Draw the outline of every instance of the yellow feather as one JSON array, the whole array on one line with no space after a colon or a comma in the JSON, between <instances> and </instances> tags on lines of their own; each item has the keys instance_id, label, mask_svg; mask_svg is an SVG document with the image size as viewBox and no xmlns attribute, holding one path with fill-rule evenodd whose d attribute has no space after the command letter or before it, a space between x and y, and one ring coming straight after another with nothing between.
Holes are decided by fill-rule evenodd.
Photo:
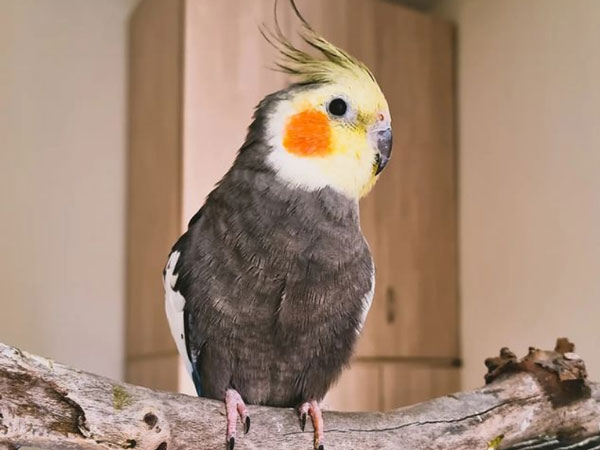
<instances>
[{"instance_id":1,"label":"yellow feather","mask_svg":"<svg viewBox=\"0 0 600 450\"><path fill-rule=\"evenodd\" d=\"M296 47L282 32L277 19L277 0L275 0L275 26L273 31L263 24L260 30L265 39L279 52L280 57L276 64L279 69L296 77L301 84L314 83L337 82L340 77L352 77L366 81L375 82L375 78L368 68L361 62L343 50L335 46L314 30L302 16L298 10L293 0L289 0L296 15L301 21L299 34L303 41L318 51L322 55L320 59Z\"/></svg>"}]
</instances>

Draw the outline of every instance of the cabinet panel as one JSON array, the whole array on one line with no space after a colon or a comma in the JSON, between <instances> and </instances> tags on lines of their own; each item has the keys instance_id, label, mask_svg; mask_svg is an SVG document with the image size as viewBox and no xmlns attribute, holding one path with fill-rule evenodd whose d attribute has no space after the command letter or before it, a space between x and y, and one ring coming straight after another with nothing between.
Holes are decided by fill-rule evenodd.
<instances>
[{"instance_id":1,"label":"cabinet panel","mask_svg":"<svg viewBox=\"0 0 600 450\"><path fill-rule=\"evenodd\" d=\"M410 361L358 360L354 361L349 369L345 370L338 382L327 395L323 403L326 409L344 411L385 411L420 402L459 391L460 387L460 372L458 368L445 366L433 363Z\"/></svg>"},{"instance_id":2,"label":"cabinet panel","mask_svg":"<svg viewBox=\"0 0 600 450\"><path fill-rule=\"evenodd\" d=\"M375 299L359 346L359 355L395 357L401 356L458 357L457 226L456 174L454 136L453 33L450 25L425 16L379 1L375 10L378 27L378 60L374 71L390 104L394 133L393 157L371 194L361 202L362 225L372 250L377 267Z\"/></svg>"},{"instance_id":3,"label":"cabinet panel","mask_svg":"<svg viewBox=\"0 0 600 450\"><path fill-rule=\"evenodd\" d=\"M127 223L127 357L176 352L168 327L164 311L164 298L161 275L169 250L180 233L181 199L181 101L182 78L181 53L182 43L181 4L180 0L145 0L136 9L130 21L129 38L129 137Z\"/></svg>"},{"instance_id":4,"label":"cabinet panel","mask_svg":"<svg viewBox=\"0 0 600 450\"><path fill-rule=\"evenodd\" d=\"M286 86L286 75L268 68L274 67L273 60L275 53L259 32L258 23L273 23L273 2L269 0L240 1L236 0L187 0L185 11L185 69L183 164L183 210L182 233L187 227L187 223L204 202L205 198L230 167L246 136L246 131L251 122L254 109L264 96ZM282 27L287 21L283 16Z\"/></svg>"},{"instance_id":5,"label":"cabinet panel","mask_svg":"<svg viewBox=\"0 0 600 450\"><path fill-rule=\"evenodd\" d=\"M384 363L382 369L383 402L382 410L389 410L421 402L437 397L460 391L460 369L453 367L444 367L423 365L419 363L406 364L402 363Z\"/></svg>"},{"instance_id":6,"label":"cabinet panel","mask_svg":"<svg viewBox=\"0 0 600 450\"><path fill-rule=\"evenodd\" d=\"M355 361L349 369L345 370L336 385L329 391L324 400L323 404L326 409L342 411L377 411L381 410L382 401L381 397L382 393L382 369L380 365Z\"/></svg>"},{"instance_id":7,"label":"cabinet panel","mask_svg":"<svg viewBox=\"0 0 600 450\"><path fill-rule=\"evenodd\" d=\"M178 369L179 359L177 355L154 356L131 359L127 363L127 369L126 378L128 382L146 387L168 391L177 391L179 386L178 373Z\"/></svg>"}]
</instances>

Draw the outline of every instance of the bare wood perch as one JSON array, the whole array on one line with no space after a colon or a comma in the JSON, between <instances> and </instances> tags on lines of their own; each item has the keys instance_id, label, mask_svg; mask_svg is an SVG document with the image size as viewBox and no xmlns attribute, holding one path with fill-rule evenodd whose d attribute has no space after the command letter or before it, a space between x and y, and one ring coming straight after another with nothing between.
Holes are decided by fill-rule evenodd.
<instances>
[{"instance_id":1,"label":"bare wood perch","mask_svg":"<svg viewBox=\"0 0 600 450\"><path fill-rule=\"evenodd\" d=\"M407 450L462 449L600 449L600 390L598 384L586 382L584 364L573 352L568 341L562 341L555 351L545 352L533 349L520 362L508 349L503 349L500 357L487 359L489 384L482 389L448 396L387 413L348 413L326 412L326 444L329 449L384 449ZM0 450L10 450L24 446L58 449L139 449L144 450L225 449L223 404L216 401L157 391L121 383L74 369L0 344ZM236 449L274 449L307 450L312 449L312 431L301 432L294 410L251 406L252 430L236 442Z\"/></svg>"}]
</instances>

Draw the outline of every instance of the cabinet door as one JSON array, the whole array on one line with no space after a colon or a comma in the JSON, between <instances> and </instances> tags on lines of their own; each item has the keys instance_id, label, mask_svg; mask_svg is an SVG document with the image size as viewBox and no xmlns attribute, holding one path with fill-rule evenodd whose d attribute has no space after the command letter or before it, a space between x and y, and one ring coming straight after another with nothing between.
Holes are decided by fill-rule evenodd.
<instances>
[{"instance_id":1,"label":"cabinet door","mask_svg":"<svg viewBox=\"0 0 600 450\"><path fill-rule=\"evenodd\" d=\"M375 297L358 350L359 356L412 357L458 357L457 224L456 161L454 135L453 31L449 24L384 2L376 2L374 12L377 29L376 59L373 70L390 104L394 136L393 157L371 194L361 202L362 225L376 262L376 282Z\"/></svg>"},{"instance_id":2,"label":"cabinet door","mask_svg":"<svg viewBox=\"0 0 600 450\"><path fill-rule=\"evenodd\" d=\"M456 367L448 367L444 365L434 365L418 362L392 362L383 364L382 375L383 401L382 410L386 411L403 406L414 404L459 391L460 387L460 370Z\"/></svg>"},{"instance_id":3,"label":"cabinet door","mask_svg":"<svg viewBox=\"0 0 600 450\"><path fill-rule=\"evenodd\" d=\"M181 229L181 178L180 174L181 154L181 108L182 70L181 49L183 45L182 30L182 2L178 0L145 0L138 5L131 18L129 26L129 114L127 232L127 343L127 381L167 389L177 389L176 351L165 316L161 274L169 251Z\"/></svg>"},{"instance_id":4,"label":"cabinet door","mask_svg":"<svg viewBox=\"0 0 600 450\"><path fill-rule=\"evenodd\" d=\"M330 410L345 411L381 411L383 406L383 385L382 387L383 365L374 363L355 361L350 369L344 371L340 379L337 383L327 394L323 402L323 407Z\"/></svg>"},{"instance_id":5,"label":"cabinet door","mask_svg":"<svg viewBox=\"0 0 600 450\"><path fill-rule=\"evenodd\" d=\"M233 163L238 150L244 142L247 129L251 122L254 109L264 96L286 86L286 75L268 68L273 67L274 52L259 32L258 26L261 22L273 23L273 0L242 1L238 0L185 0L185 82L183 120L183 233L189 220L203 204L206 197Z\"/></svg>"},{"instance_id":6,"label":"cabinet door","mask_svg":"<svg viewBox=\"0 0 600 450\"><path fill-rule=\"evenodd\" d=\"M353 363L351 368L343 373L339 381L327 395L323 402L324 407L331 410L350 411L386 411L417 403L458 391L460 387L460 375L458 367L452 367L413 360L383 362L379 360L358 360Z\"/></svg>"},{"instance_id":7,"label":"cabinet door","mask_svg":"<svg viewBox=\"0 0 600 450\"><path fill-rule=\"evenodd\" d=\"M457 226L456 160L454 136L454 56L453 28L450 24L384 1L344 0L297 0L297 4L308 21L328 39L346 49L372 69L388 100L392 115L394 134L394 156L370 195L361 202L361 222L375 260L377 271L375 299L358 350L358 356L407 357L447 357L449 363L458 357Z\"/></svg>"}]
</instances>

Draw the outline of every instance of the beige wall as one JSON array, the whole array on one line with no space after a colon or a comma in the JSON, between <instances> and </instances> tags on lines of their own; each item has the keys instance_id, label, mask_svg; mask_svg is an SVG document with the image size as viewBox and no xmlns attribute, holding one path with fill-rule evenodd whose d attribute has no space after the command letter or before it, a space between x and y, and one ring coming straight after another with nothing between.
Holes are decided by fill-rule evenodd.
<instances>
[{"instance_id":1,"label":"beige wall","mask_svg":"<svg viewBox=\"0 0 600 450\"><path fill-rule=\"evenodd\" d=\"M481 385L484 359L505 344L522 355L530 345L548 348L556 337L566 335L576 343L578 352L587 360L591 378L600 379L600 190L600 1L594 0L444 0L441 5L442 13L458 22L461 236L462 342L465 361L464 388Z\"/></svg>"},{"instance_id":2,"label":"beige wall","mask_svg":"<svg viewBox=\"0 0 600 450\"><path fill-rule=\"evenodd\" d=\"M125 107L126 19L132 0L0 0L0 341L90 370L115 377L122 376L124 291Z\"/></svg>"}]
</instances>

